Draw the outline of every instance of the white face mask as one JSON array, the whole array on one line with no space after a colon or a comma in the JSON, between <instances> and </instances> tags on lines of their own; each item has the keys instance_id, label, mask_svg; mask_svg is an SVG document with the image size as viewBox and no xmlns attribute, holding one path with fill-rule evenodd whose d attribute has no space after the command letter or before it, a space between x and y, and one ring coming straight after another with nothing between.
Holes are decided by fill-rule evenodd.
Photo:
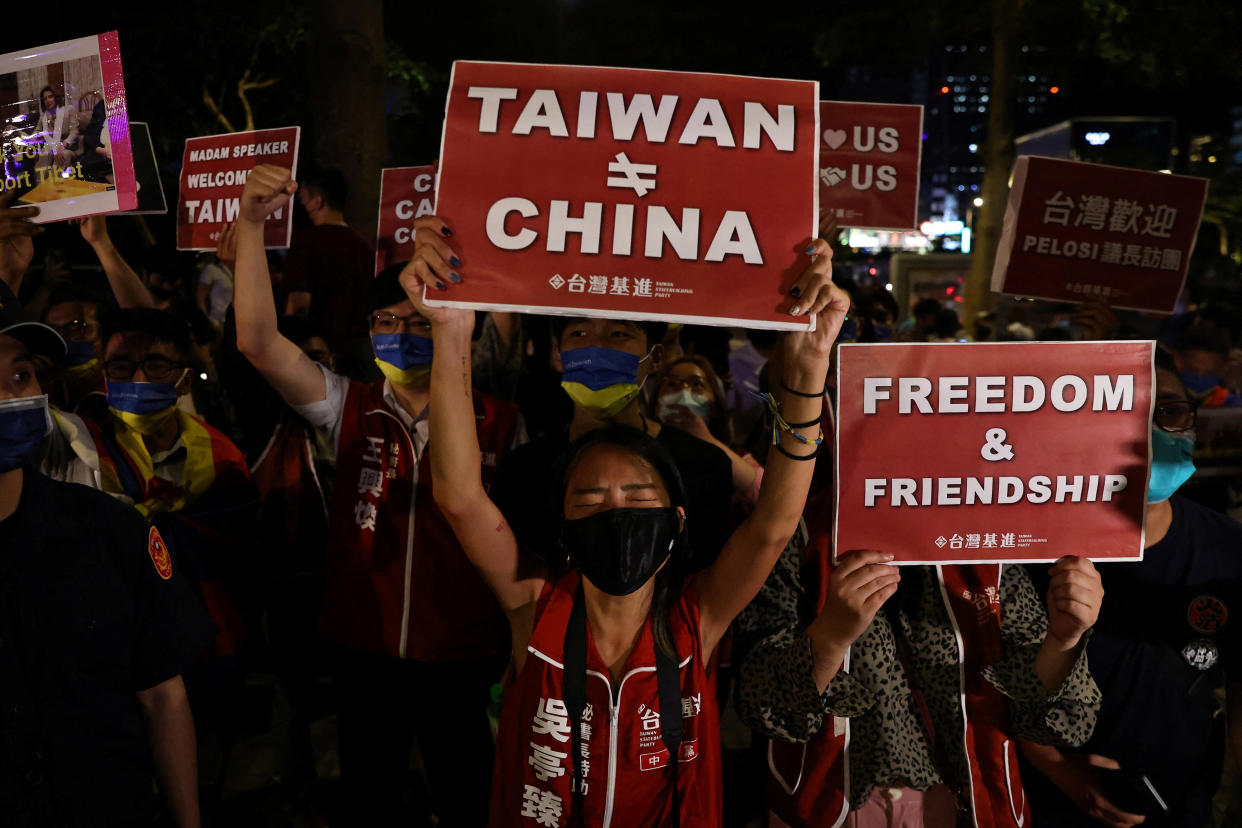
<instances>
[{"instance_id":1,"label":"white face mask","mask_svg":"<svg viewBox=\"0 0 1242 828\"><path fill-rule=\"evenodd\" d=\"M688 388L683 388L680 392L665 394L660 397L660 404L658 415L661 419L665 419L673 410L675 406L684 406L701 419L706 422L710 417L712 401L710 395L692 393Z\"/></svg>"}]
</instances>

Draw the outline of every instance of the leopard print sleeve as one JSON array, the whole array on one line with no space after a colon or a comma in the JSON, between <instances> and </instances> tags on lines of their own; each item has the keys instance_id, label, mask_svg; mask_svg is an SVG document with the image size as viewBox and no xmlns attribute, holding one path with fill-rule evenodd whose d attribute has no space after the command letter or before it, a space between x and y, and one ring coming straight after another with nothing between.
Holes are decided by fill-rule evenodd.
<instances>
[{"instance_id":1,"label":"leopard print sleeve","mask_svg":"<svg viewBox=\"0 0 1242 828\"><path fill-rule=\"evenodd\" d=\"M984 677L1011 700L1011 718L1014 736L1043 744L1077 747L1085 743L1092 735L1103 697L1089 671L1084 645L1072 669L1055 693L1049 694L1036 673L1034 661L1047 630L1046 612L1023 567L1018 565L1004 566L1001 585L1002 626L1005 654L999 661L985 668Z\"/></svg>"},{"instance_id":2,"label":"leopard print sleeve","mask_svg":"<svg viewBox=\"0 0 1242 828\"><path fill-rule=\"evenodd\" d=\"M737 710L743 721L757 731L769 736L795 742L806 742L818 732L826 715L851 716L860 715L874 705L874 699L870 691L847 673L839 670L823 694L818 692L813 679L814 658L811 643L802 633L806 622L802 616L809 613L804 605L805 592L800 576L803 545L791 544L782 555L754 602L745 610L735 626L735 645L740 643L743 652L736 693Z\"/></svg>"}]
</instances>

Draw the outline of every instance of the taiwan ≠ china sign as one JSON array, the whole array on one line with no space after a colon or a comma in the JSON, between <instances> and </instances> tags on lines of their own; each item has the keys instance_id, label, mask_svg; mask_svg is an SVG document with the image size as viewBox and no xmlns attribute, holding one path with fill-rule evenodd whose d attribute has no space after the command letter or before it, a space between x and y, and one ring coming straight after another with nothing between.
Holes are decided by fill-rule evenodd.
<instances>
[{"instance_id":1,"label":"taiwan \u2260 china sign","mask_svg":"<svg viewBox=\"0 0 1242 828\"><path fill-rule=\"evenodd\" d=\"M379 273L391 265L412 259L414 250L413 220L433 212L436 169L435 164L383 169L381 173L380 203L377 224L376 259L375 274Z\"/></svg>"},{"instance_id":2,"label":"taiwan \u2260 china sign","mask_svg":"<svg viewBox=\"0 0 1242 828\"><path fill-rule=\"evenodd\" d=\"M300 127L287 127L191 138L186 140L180 182L177 218L177 250L215 250L220 236L226 225L238 217L241 194L250 171L259 164L270 164L290 169L296 175ZM292 231L291 210L289 204L268 216L264 228L265 248L285 248L289 246Z\"/></svg>"},{"instance_id":3,"label":"taiwan \u2260 china sign","mask_svg":"<svg viewBox=\"0 0 1242 828\"><path fill-rule=\"evenodd\" d=\"M1100 297L1116 308L1172 313L1183 286L1207 195L1207 179L1023 155L1016 162L993 274L992 290L1006 294L1063 301L1081 301Z\"/></svg>"},{"instance_id":4,"label":"taiwan \u2260 china sign","mask_svg":"<svg viewBox=\"0 0 1242 828\"><path fill-rule=\"evenodd\" d=\"M840 345L838 358L836 555L864 548L894 553L897 563L1035 562L1076 554L1098 560L1141 560L1152 410L1152 341L1123 342Z\"/></svg>"},{"instance_id":5,"label":"taiwan \u2260 china sign","mask_svg":"<svg viewBox=\"0 0 1242 828\"><path fill-rule=\"evenodd\" d=\"M803 328L807 320L790 318L788 292L809 262L802 253L817 229L818 84L813 82L629 69L457 62L451 76L435 210L452 231L461 251L463 284L428 293L429 303L480 308L770 328Z\"/></svg>"},{"instance_id":6,"label":"taiwan \u2260 china sign","mask_svg":"<svg viewBox=\"0 0 1242 828\"><path fill-rule=\"evenodd\" d=\"M907 230L916 230L921 156L923 110L922 106L832 101L821 101L820 106L820 157L818 173L821 205L844 227Z\"/></svg>"}]
</instances>

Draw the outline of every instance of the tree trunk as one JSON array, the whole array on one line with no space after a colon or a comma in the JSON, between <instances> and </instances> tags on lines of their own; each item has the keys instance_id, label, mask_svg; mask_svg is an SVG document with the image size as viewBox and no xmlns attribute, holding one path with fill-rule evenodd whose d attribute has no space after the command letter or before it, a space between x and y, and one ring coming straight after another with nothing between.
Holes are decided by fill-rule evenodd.
<instances>
[{"instance_id":1,"label":"tree trunk","mask_svg":"<svg viewBox=\"0 0 1242 828\"><path fill-rule=\"evenodd\" d=\"M976 210L972 241L972 263L966 282L962 321L967 332L973 332L975 318L979 312L995 308L995 297L990 286L994 263L1009 191L1009 180L1015 156L1013 127L1014 85L1014 50L1016 45L1018 24L1024 0L995 0L993 34L989 118L983 158L985 167L981 196L984 203Z\"/></svg>"},{"instance_id":2,"label":"tree trunk","mask_svg":"<svg viewBox=\"0 0 1242 828\"><path fill-rule=\"evenodd\" d=\"M346 221L370 240L375 237L381 169L387 160L386 79L385 43L382 0L354 0L344 3L333 0L321 0L315 35L315 87L313 155L299 162L341 169L349 183L349 198L346 207Z\"/></svg>"}]
</instances>

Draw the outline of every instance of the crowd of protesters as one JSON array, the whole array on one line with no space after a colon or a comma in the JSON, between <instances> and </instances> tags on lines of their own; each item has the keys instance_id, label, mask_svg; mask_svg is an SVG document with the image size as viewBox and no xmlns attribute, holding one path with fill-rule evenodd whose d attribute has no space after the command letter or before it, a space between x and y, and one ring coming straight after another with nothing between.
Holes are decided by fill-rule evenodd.
<instances>
[{"instance_id":1,"label":"crowd of protesters","mask_svg":"<svg viewBox=\"0 0 1242 828\"><path fill-rule=\"evenodd\" d=\"M1242 407L1242 342L1236 272L1189 297L1185 312L1163 320L1116 312L1100 302L1067 308L1014 303L963 325L950 302L914 296L905 314L888 290L856 287L833 257L834 238L808 240L785 310L815 329L781 334L608 319L484 313L424 306L423 290L448 297L471 271L452 229L433 215L414 221L415 256L374 276L374 247L345 221L346 180L330 168L300 176L262 164L249 175L238 214L213 253L186 262L161 241L119 250L110 235L124 219L77 219L85 260L40 240L35 207L0 207L0 827L227 824L219 797L249 676L271 673L293 712L279 773L298 809L269 824L544 826L1209 826L1227 749L1242 755L1242 689L1233 691L1234 609L1242 611L1242 528L1235 521L1242 440L1228 409ZM832 564L832 360L837 342L1158 338L1144 561L1094 566L1075 548L1051 566L894 567L886 550L854 551ZM340 785L325 799L311 723L333 714ZM300 223L286 256L264 250L265 216L296 204ZM1000 609L979 615L970 595L988 595Z\"/></svg>"}]
</instances>

